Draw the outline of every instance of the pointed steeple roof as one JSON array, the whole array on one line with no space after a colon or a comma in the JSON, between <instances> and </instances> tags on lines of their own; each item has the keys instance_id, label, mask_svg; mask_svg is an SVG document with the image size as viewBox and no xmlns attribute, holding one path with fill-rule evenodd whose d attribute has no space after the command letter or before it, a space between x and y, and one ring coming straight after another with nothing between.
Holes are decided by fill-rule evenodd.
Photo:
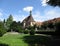
<instances>
[{"instance_id":1,"label":"pointed steeple roof","mask_svg":"<svg viewBox=\"0 0 60 46\"><path fill-rule=\"evenodd\" d=\"M30 11L30 16L32 16L32 11Z\"/></svg>"},{"instance_id":2,"label":"pointed steeple roof","mask_svg":"<svg viewBox=\"0 0 60 46\"><path fill-rule=\"evenodd\" d=\"M32 11L30 11L30 13L28 17L23 20L25 22L35 22L32 16Z\"/></svg>"}]
</instances>

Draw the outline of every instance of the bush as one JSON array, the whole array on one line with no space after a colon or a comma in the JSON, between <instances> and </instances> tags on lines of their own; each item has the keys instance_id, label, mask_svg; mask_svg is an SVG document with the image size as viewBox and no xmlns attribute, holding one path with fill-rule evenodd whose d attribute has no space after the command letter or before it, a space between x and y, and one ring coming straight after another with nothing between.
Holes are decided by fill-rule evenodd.
<instances>
[{"instance_id":1,"label":"bush","mask_svg":"<svg viewBox=\"0 0 60 46\"><path fill-rule=\"evenodd\" d=\"M30 35L34 35L35 33L36 32L32 29L30 32Z\"/></svg>"},{"instance_id":2,"label":"bush","mask_svg":"<svg viewBox=\"0 0 60 46\"><path fill-rule=\"evenodd\" d=\"M58 37L58 34L60 38L60 22L58 22L54 25L56 26L56 31L55 32Z\"/></svg>"},{"instance_id":3,"label":"bush","mask_svg":"<svg viewBox=\"0 0 60 46\"><path fill-rule=\"evenodd\" d=\"M0 37L4 35L7 31L3 29L0 29Z\"/></svg>"},{"instance_id":4,"label":"bush","mask_svg":"<svg viewBox=\"0 0 60 46\"><path fill-rule=\"evenodd\" d=\"M24 34L28 34L30 32L28 30L24 30Z\"/></svg>"},{"instance_id":5,"label":"bush","mask_svg":"<svg viewBox=\"0 0 60 46\"><path fill-rule=\"evenodd\" d=\"M19 33L24 33L24 30L18 30Z\"/></svg>"},{"instance_id":6,"label":"bush","mask_svg":"<svg viewBox=\"0 0 60 46\"><path fill-rule=\"evenodd\" d=\"M0 24L0 37L4 35L2 34L5 34L7 32L5 28L3 23L1 21Z\"/></svg>"}]
</instances>

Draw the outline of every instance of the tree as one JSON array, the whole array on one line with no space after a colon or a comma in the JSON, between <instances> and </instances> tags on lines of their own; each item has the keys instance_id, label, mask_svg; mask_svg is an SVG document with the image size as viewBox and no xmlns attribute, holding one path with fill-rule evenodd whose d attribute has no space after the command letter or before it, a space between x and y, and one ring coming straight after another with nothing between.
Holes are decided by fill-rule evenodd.
<instances>
[{"instance_id":1,"label":"tree","mask_svg":"<svg viewBox=\"0 0 60 46\"><path fill-rule=\"evenodd\" d=\"M6 24L8 28L8 30L13 21L13 16L10 14L9 18L7 19Z\"/></svg>"},{"instance_id":2,"label":"tree","mask_svg":"<svg viewBox=\"0 0 60 46\"><path fill-rule=\"evenodd\" d=\"M4 27L7 31L7 29L6 20L4 19L3 21Z\"/></svg>"},{"instance_id":3,"label":"tree","mask_svg":"<svg viewBox=\"0 0 60 46\"><path fill-rule=\"evenodd\" d=\"M51 23L48 23L48 28L53 29L54 29L54 26L53 22L49 22Z\"/></svg>"},{"instance_id":4,"label":"tree","mask_svg":"<svg viewBox=\"0 0 60 46\"><path fill-rule=\"evenodd\" d=\"M31 29L30 31L30 35L35 35L35 30Z\"/></svg>"},{"instance_id":5,"label":"tree","mask_svg":"<svg viewBox=\"0 0 60 46\"><path fill-rule=\"evenodd\" d=\"M0 22L0 36L2 36L5 32L6 34L6 28L5 30L4 23L2 22Z\"/></svg>"},{"instance_id":6,"label":"tree","mask_svg":"<svg viewBox=\"0 0 60 46\"><path fill-rule=\"evenodd\" d=\"M59 35L60 33L60 22L58 22L55 24L56 28L56 34Z\"/></svg>"},{"instance_id":7,"label":"tree","mask_svg":"<svg viewBox=\"0 0 60 46\"><path fill-rule=\"evenodd\" d=\"M4 23L6 22L4 18L3 24Z\"/></svg>"},{"instance_id":8,"label":"tree","mask_svg":"<svg viewBox=\"0 0 60 46\"><path fill-rule=\"evenodd\" d=\"M14 31L18 30L16 29L17 23L16 21L13 21L10 26L9 31L11 31L11 29Z\"/></svg>"},{"instance_id":9,"label":"tree","mask_svg":"<svg viewBox=\"0 0 60 46\"><path fill-rule=\"evenodd\" d=\"M48 22L43 22L43 25L41 25L42 30L43 29L47 29L48 25Z\"/></svg>"},{"instance_id":10,"label":"tree","mask_svg":"<svg viewBox=\"0 0 60 46\"><path fill-rule=\"evenodd\" d=\"M49 0L47 3L50 5L55 6L60 6L60 0Z\"/></svg>"},{"instance_id":11,"label":"tree","mask_svg":"<svg viewBox=\"0 0 60 46\"><path fill-rule=\"evenodd\" d=\"M20 22L13 21L11 25L10 24L10 29L11 29L14 31L18 32L22 32L22 27ZM10 31L11 31L12 30L10 30Z\"/></svg>"}]
</instances>

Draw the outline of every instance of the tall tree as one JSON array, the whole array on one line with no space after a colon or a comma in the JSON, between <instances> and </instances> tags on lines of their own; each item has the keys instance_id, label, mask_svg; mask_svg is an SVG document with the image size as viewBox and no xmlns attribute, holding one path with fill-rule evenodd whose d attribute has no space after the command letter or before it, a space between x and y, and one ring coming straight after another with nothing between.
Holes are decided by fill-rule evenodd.
<instances>
[{"instance_id":1,"label":"tall tree","mask_svg":"<svg viewBox=\"0 0 60 46\"><path fill-rule=\"evenodd\" d=\"M49 0L47 3L52 6L59 6L60 8L60 0Z\"/></svg>"},{"instance_id":2,"label":"tall tree","mask_svg":"<svg viewBox=\"0 0 60 46\"><path fill-rule=\"evenodd\" d=\"M3 23L5 23L5 19L4 18Z\"/></svg>"},{"instance_id":3,"label":"tall tree","mask_svg":"<svg viewBox=\"0 0 60 46\"><path fill-rule=\"evenodd\" d=\"M7 27L9 28L13 21L13 17L10 13L10 15L6 22Z\"/></svg>"},{"instance_id":4,"label":"tall tree","mask_svg":"<svg viewBox=\"0 0 60 46\"><path fill-rule=\"evenodd\" d=\"M7 29L6 22L4 18L3 23L5 28Z\"/></svg>"},{"instance_id":5,"label":"tall tree","mask_svg":"<svg viewBox=\"0 0 60 46\"><path fill-rule=\"evenodd\" d=\"M18 32L22 32L22 27L20 22L12 21L14 22L10 25L10 29L12 29L14 31Z\"/></svg>"}]
</instances>

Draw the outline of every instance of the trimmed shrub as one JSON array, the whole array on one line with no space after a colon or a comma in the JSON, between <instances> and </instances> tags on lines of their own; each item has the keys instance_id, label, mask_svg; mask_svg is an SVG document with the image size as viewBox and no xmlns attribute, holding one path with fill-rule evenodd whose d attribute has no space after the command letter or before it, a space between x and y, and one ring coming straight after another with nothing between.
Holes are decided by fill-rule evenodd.
<instances>
[{"instance_id":1,"label":"trimmed shrub","mask_svg":"<svg viewBox=\"0 0 60 46\"><path fill-rule=\"evenodd\" d=\"M18 30L19 33L23 33L23 30Z\"/></svg>"},{"instance_id":2,"label":"trimmed shrub","mask_svg":"<svg viewBox=\"0 0 60 46\"><path fill-rule=\"evenodd\" d=\"M36 32L32 29L30 32L30 35L34 35L35 33Z\"/></svg>"},{"instance_id":3,"label":"trimmed shrub","mask_svg":"<svg viewBox=\"0 0 60 46\"><path fill-rule=\"evenodd\" d=\"M28 34L30 32L28 30L24 30L24 34Z\"/></svg>"}]
</instances>

